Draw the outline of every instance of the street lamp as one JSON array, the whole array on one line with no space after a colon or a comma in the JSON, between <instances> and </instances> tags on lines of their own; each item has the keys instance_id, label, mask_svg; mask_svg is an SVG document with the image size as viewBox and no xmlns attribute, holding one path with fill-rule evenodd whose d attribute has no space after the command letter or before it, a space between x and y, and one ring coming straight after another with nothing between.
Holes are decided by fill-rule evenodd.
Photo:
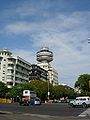
<instances>
[{"instance_id":1,"label":"street lamp","mask_svg":"<svg viewBox=\"0 0 90 120\"><path fill-rule=\"evenodd\" d=\"M48 87L47 85L48 89L48 92L47 93L48 97L47 98L49 102L49 94L50 96L49 87L49 70L48 72L48 77L47 81Z\"/></svg>"},{"instance_id":2,"label":"street lamp","mask_svg":"<svg viewBox=\"0 0 90 120\"><path fill-rule=\"evenodd\" d=\"M90 43L90 36L88 39L88 43ZM89 81L89 90L90 88L90 79Z\"/></svg>"},{"instance_id":3,"label":"street lamp","mask_svg":"<svg viewBox=\"0 0 90 120\"><path fill-rule=\"evenodd\" d=\"M90 79L89 81L89 91L90 89Z\"/></svg>"},{"instance_id":4,"label":"street lamp","mask_svg":"<svg viewBox=\"0 0 90 120\"><path fill-rule=\"evenodd\" d=\"M49 67L48 72L48 82L47 80L48 84L48 102L50 98L49 99L50 93L50 84L49 86L50 80L50 76L51 72L50 74L51 71Z\"/></svg>"},{"instance_id":5,"label":"street lamp","mask_svg":"<svg viewBox=\"0 0 90 120\"><path fill-rule=\"evenodd\" d=\"M90 38L88 38L88 43L90 43Z\"/></svg>"},{"instance_id":6,"label":"street lamp","mask_svg":"<svg viewBox=\"0 0 90 120\"><path fill-rule=\"evenodd\" d=\"M49 88L49 79L48 81L48 102L49 100L50 93Z\"/></svg>"}]
</instances>

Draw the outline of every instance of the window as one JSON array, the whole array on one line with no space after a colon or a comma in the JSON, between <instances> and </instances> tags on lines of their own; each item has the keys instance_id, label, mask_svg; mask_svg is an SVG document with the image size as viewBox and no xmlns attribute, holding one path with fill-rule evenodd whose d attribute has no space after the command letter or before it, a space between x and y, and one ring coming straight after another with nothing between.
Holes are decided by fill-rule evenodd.
<instances>
[{"instance_id":1,"label":"window","mask_svg":"<svg viewBox=\"0 0 90 120\"><path fill-rule=\"evenodd\" d=\"M3 74L5 74L5 71L3 71Z\"/></svg>"},{"instance_id":2,"label":"window","mask_svg":"<svg viewBox=\"0 0 90 120\"><path fill-rule=\"evenodd\" d=\"M29 91L25 91L26 95L28 92Z\"/></svg>"},{"instance_id":3,"label":"window","mask_svg":"<svg viewBox=\"0 0 90 120\"><path fill-rule=\"evenodd\" d=\"M8 75L7 78L8 79L12 79L13 81L13 76Z\"/></svg>"},{"instance_id":4,"label":"window","mask_svg":"<svg viewBox=\"0 0 90 120\"><path fill-rule=\"evenodd\" d=\"M5 79L5 77L2 77L3 82Z\"/></svg>"},{"instance_id":5,"label":"window","mask_svg":"<svg viewBox=\"0 0 90 120\"><path fill-rule=\"evenodd\" d=\"M7 85L13 85L13 83L11 82L7 82Z\"/></svg>"},{"instance_id":6,"label":"window","mask_svg":"<svg viewBox=\"0 0 90 120\"><path fill-rule=\"evenodd\" d=\"M3 68L6 68L6 65L4 63Z\"/></svg>"}]
</instances>

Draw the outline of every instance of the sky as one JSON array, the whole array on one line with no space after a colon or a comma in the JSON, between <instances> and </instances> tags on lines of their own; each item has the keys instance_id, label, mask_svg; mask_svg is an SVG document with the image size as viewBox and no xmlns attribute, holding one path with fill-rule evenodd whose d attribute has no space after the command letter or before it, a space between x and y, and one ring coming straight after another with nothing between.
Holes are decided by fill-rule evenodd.
<instances>
[{"instance_id":1,"label":"sky","mask_svg":"<svg viewBox=\"0 0 90 120\"><path fill-rule=\"evenodd\" d=\"M43 47L49 47L49 50L53 52L53 60L50 64L57 70L58 74L58 82L63 83L73 87L80 74L90 74L90 45L88 42L88 38L90 38L90 0L0 0L0 49L7 48L11 51L14 55L19 56L28 61L32 64L37 63L36 58L36 53Z\"/></svg>"}]
</instances>

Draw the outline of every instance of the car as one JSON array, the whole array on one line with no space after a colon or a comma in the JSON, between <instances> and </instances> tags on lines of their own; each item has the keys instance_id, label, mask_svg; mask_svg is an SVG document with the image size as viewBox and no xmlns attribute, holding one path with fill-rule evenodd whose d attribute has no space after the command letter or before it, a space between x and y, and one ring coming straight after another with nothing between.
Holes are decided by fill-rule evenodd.
<instances>
[{"instance_id":1,"label":"car","mask_svg":"<svg viewBox=\"0 0 90 120\"><path fill-rule=\"evenodd\" d=\"M75 107L77 106L88 107L90 106L90 97L88 96L82 96L80 97L76 97L76 99L75 100L71 100L69 103L70 106Z\"/></svg>"},{"instance_id":2,"label":"car","mask_svg":"<svg viewBox=\"0 0 90 120\"><path fill-rule=\"evenodd\" d=\"M62 101L55 99L51 102L56 103L60 103Z\"/></svg>"},{"instance_id":3,"label":"car","mask_svg":"<svg viewBox=\"0 0 90 120\"><path fill-rule=\"evenodd\" d=\"M41 105L41 101L40 98L34 98L33 100L32 98L30 104L33 105Z\"/></svg>"}]
</instances>

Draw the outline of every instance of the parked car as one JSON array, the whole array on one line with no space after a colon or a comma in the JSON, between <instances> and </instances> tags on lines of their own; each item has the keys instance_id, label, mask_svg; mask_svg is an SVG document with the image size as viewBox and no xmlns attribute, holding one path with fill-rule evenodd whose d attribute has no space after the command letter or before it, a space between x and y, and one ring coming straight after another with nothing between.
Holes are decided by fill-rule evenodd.
<instances>
[{"instance_id":1,"label":"parked car","mask_svg":"<svg viewBox=\"0 0 90 120\"><path fill-rule=\"evenodd\" d=\"M81 97L76 97L76 99L75 100L71 100L69 103L70 106L74 107L79 106L86 107L90 106L90 97L88 96L83 96Z\"/></svg>"},{"instance_id":2,"label":"parked car","mask_svg":"<svg viewBox=\"0 0 90 120\"><path fill-rule=\"evenodd\" d=\"M60 103L62 101L55 99L54 98L53 103Z\"/></svg>"}]
</instances>

